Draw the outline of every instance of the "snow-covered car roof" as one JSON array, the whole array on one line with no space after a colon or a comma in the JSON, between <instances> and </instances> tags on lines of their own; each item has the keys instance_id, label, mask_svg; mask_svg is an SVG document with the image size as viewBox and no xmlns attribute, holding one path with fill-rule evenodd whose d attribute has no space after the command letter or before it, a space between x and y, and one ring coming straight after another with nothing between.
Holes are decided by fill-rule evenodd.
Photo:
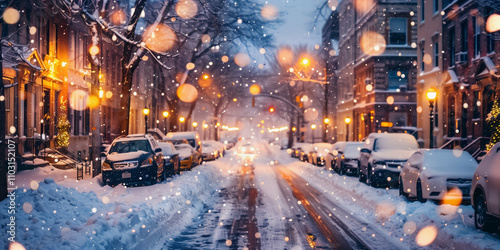
<instances>
[{"instance_id":1,"label":"snow-covered car roof","mask_svg":"<svg viewBox=\"0 0 500 250\"><path fill-rule=\"evenodd\" d=\"M317 143L313 144L314 148L317 149L330 149L332 146L332 144L326 143Z\"/></svg>"},{"instance_id":2,"label":"snow-covered car roof","mask_svg":"<svg viewBox=\"0 0 500 250\"><path fill-rule=\"evenodd\" d=\"M173 155L178 154L178 153L172 143L166 142L158 142L159 145L162 150L163 154L169 155Z\"/></svg>"},{"instance_id":3,"label":"snow-covered car roof","mask_svg":"<svg viewBox=\"0 0 500 250\"><path fill-rule=\"evenodd\" d=\"M166 139L170 140L174 140L191 139L195 139L199 138L197 132L170 132L166 135Z\"/></svg>"}]
</instances>

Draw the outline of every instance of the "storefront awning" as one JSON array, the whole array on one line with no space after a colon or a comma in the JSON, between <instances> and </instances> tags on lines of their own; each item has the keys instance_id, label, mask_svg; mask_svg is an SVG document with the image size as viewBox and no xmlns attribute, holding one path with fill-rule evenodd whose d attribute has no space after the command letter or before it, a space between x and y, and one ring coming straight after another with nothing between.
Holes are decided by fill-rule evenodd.
<instances>
[{"instance_id":1,"label":"storefront awning","mask_svg":"<svg viewBox=\"0 0 500 250\"><path fill-rule=\"evenodd\" d=\"M498 72L498 70L495 65L493 61L489 57L485 56L486 57L482 57L480 62L476 69L475 76L475 77L479 79L489 77L493 74L497 74Z\"/></svg>"},{"instance_id":2,"label":"storefront awning","mask_svg":"<svg viewBox=\"0 0 500 250\"><path fill-rule=\"evenodd\" d=\"M446 85L458 83L460 82L457 75L454 70L450 69L445 72L443 80L445 86Z\"/></svg>"}]
</instances>

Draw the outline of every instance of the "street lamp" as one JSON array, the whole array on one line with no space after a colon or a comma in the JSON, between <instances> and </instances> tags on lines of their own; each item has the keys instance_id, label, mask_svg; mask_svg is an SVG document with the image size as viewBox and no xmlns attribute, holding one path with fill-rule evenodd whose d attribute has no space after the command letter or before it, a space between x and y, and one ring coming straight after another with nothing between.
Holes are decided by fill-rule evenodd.
<instances>
[{"instance_id":1,"label":"street lamp","mask_svg":"<svg viewBox=\"0 0 500 250\"><path fill-rule=\"evenodd\" d=\"M182 132L182 128L184 121L185 123L185 117L180 117L179 120L180 124L181 123L179 127L181 128L179 128Z\"/></svg>"},{"instance_id":2,"label":"street lamp","mask_svg":"<svg viewBox=\"0 0 500 250\"><path fill-rule=\"evenodd\" d=\"M206 129L208 128L208 124L206 122L204 125L203 123L203 129L204 127L203 133L203 137L205 141L206 139Z\"/></svg>"},{"instance_id":3,"label":"street lamp","mask_svg":"<svg viewBox=\"0 0 500 250\"><path fill-rule=\"evenodd\" d=\"M433 140L434 120L434 103L437 96L437 92L435 88L431 87L427 92L427 98L429 102L429 111L430 129L430 133L429 148L433 148L434 140Z\"/></svg>"},{"instance_id":4,"label":"street lamp","mask_svg":"<svg viewBox=\"0 0 500 250\"><path fill-rule=\"evenodd\" d=\"M192 124L193 128L195 128L199 125L198 124L197 122L193 122Z\"/></svg>"},{"instance_id":5,"label":"street lamp","mask_svg":"<svg viewBox=\"0 0 500 250\"><path fill-rule=\"evenodd\" d=\"M144 108L143 111L144 116L145 114L144 118L145 116L145 134L147 133L148 127L148 121L147 117L150 111L148 108Z\"/></svg>"},{"instance_id":6,"label":"street lamp","mask_svg":"<svg viewBox=\"0 0 500 250\"><path fill-rule=\"evenodd\" d=\"M167 117L169 116L169 112L167 111L163 111L164 123L164 132L166 135L167 131Z\"/></svg>"},{"instance_id":7,"label":"street lamp","mask_svg":"<svg viewBox=\"0 0 500 250\"><path fill-rule=\"evenodd\" d=\"M312 143L314 144L315 135L314 134L316 133L314 133L317 126L315 125L317 124L313 124L311 125L312 131Z\"/></svg>"},{"instance_id":8,"label":"street lamp","mask_svg":"<svg viewBox=\"0 0 500 250\"><path fill-rule=\"evenodd\" d=\"M349 125L351 121L351 118L347 117L346 117L344 121L345 121L346 125L346 141L349 141Z\"/></svg>"}]
</instances>

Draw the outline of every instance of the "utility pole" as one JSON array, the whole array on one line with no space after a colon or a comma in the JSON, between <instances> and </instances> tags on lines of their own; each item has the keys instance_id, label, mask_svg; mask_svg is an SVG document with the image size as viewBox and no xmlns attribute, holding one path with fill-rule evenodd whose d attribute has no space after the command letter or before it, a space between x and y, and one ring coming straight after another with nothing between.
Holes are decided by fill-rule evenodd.
<instances>
[{"instance_id":1,"label":"utility pole","mask_svg":"<svg viewBox=\"0 0 500 250\"><path fill-rule=\"evenodd\" d=\"M328 97L329 85L330 85L328 82L328 56L326 60L325 75L325 86L324 91L325 105L323 111L323 121L327 121L326 120L328 117ZM327 134L328 124L326 123L324 123L323 130L322 142L327 142Z\"/></svg>"}]
</instances>

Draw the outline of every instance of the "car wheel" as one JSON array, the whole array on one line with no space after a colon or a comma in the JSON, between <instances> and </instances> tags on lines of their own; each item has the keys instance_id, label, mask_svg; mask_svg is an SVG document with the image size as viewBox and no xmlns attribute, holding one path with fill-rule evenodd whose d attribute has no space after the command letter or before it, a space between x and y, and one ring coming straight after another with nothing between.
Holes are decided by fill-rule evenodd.
<instances>
[{"instance_id":1,"label":"car wheel","mask_svg":"<svg viewBox=\"0 0 500 250\"><path fill-rule=\"evenodd\" d=\"M424 203L428 200L423 198L421 182L420 179L417 182L417 188L416 186L417 192L417 200L422 203Z\"/></svg>"},{"instance_id":2,"label":"car wheel","mask_svg":"<svg viewBox=\"0 0 500 250\"><path fill-rule=\"evenodd\" d=\"M482 192L475 198L474 215L475 227L484 231L488 231L492 229L492 225L490 216L487 215L486 202L486 201Z\"/></svg>"},{"instance_id":3,"label":"car wheel","mask_svg":"<svg viewBox=\"0 0 500 250\"><path fill-rule=\"evenodd\" d=\"M400 176L399 181L399 196L405 196L403 197L407 198L409 197L408 193L405 192L403 186L402 179Z\"/></svg>"},{"instance_id":4,"label":"car wheel","mask_svg":"<svg viewBox=\"0 0 500 250\"><path fill-rule=\"evenodd\" d=\"M366 183L370 186L375 187L377 187L377 182L376 184L375 178L372 172L371 166L369 166L368 169L368 175L366 179Z\"/></svg>"},{"instance_id":5,"label":"car wheel","mask_svg":"<svg viewBox=\"0 0 500 250\"><path fill-rule=\"evenodd\" d=\"M340 164L339 175L345 175L346 173L345 167L343 163L341 162Z\"/></svg>"},{"instance_id":6,"label":"car wheel","mask_svg":"<svg viewBox=\"0 0 500 250\"><path fill-rule=\"evenodd\" d=\"M362 171L361 170L360 168L359 173L358 175L359 179L358 178L359 182L363 183L366 182L366 177Z\"/></svg>"}]
</instances>

